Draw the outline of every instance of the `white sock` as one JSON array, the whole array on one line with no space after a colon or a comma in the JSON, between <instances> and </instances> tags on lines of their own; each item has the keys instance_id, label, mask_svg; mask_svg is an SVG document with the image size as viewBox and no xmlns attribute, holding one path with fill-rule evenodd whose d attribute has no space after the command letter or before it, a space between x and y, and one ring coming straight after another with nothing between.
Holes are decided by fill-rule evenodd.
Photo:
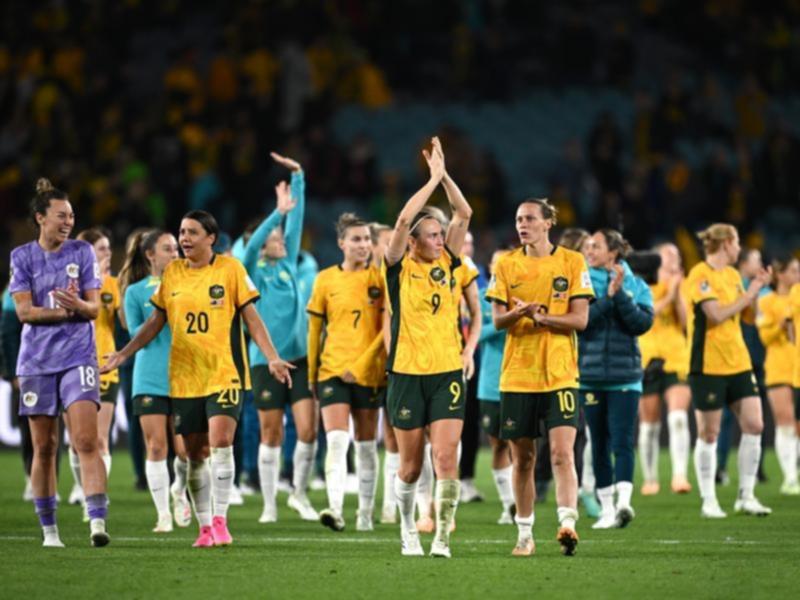
<instances>
[{"instance_id":1,"label":"white sock","mask_svg":"<svg viewBox=\"0 0 800 600\"><path fill-rule=\"evenodd\" d=\"M258 456L258 468L260 484L265 508L268 506L274 508L276 505L277 486L279 478L281 446L272 447L262 443L259 445Z\"/></svg>"},{"instance_id":2,"label":"white sock","mask_svg":"<svg viewBox=\"0 0 800 600\"><path fill-rule=\"evenodd\" d=\"M383 472L383 510L387 512L396 510L397 502L394 491L394 479L400 463L399 453L391 452L387 450L384 457Z\"/></svg>"},{"instance_id":3,"label":"white sock","mask_svg":"<svg viewBox=\"0 0 800 600\"><path fill-rule=\"evenodd\" d=\"M235 464L233 452L233 446L219 448L211 448L211 477L213 501L213 510L214 516L227 517L230 493L234 482L235 468Z\"/></svg>"},{"instance_id":4,"label":"white sock","mask_svg":"<svg viewBox=\"0 0 800 600\"><path fill-rule=\"evenodd\" d=\"M672 477L679 477L686 478L688 469L690 442L690 434L688 414L685 410L675 410L669 412L667 416L669 436L669 445L671 461L671 469Z\"/></svg>"},{"instance_id":5,"label":"white sock","mask_svg":"<svg viewBox=\"0 0 800 600\"><path fill-rule=\"evenodd\" d=\"M510 506L514 503L513 493L511 479L512 481L512 467L510 464L508 467L499 469L492 469L493 478L495 483L498 494L504 510L508 510Z\"/></svg>"},{"instance_id":6,"label":"white sock","mask_svg":"<svg viewBox=\"0 0 800 600\"><path fill-rule=\"evenodd\" d=\"M306 496L316 453L317 446L316 442L310 444L297 440L293 456L293 485L295 494L301 496Z\"/></svg>"},{"instance_id":7,"label":"white sock","mask_svg":"<svg viewBox=\"0 0 800 600\"><path fill-rule=\"evenodd\" d=\"M574 530L577 521L579 517L578 512L574 507L557 507L557 513L558 521L560 526Z\"/></svg>"},{"instance_id":8,"label":"white sock","mask_svg":"<svg viewBox=\"0 0 800 600\"><path fill-rule=\"evenodd\" d=\"M457 479L439 479L436 484L435 496L436 528L435 539L446 544L449 542L450 528L454 520L460 497L461 482Z\"/></svg>"},{"instance_id":9,"label":"white sock","mask_svg":"<svg viewBox=\"0 0 800 600\"><path fill-rule=\"evenodd\" d=\"M417 492L416 501L420 519L426 517L431 518L431 508L433 497L434 477L431 450L431 443L426 443L424 447L422 468L417 483Z\"/></svg>"},{"instance_id":10,"label":"white sock","mask_svg":"<svg viewBox=\"0 0 800 600\"><path fill-rule=\"evenodd\" d=\"M374 502L377 484L378 455L377 448L377 442L374 440L355 442L356 452L356 470L359 483L359 497L358 501L359 511L367 511L372 514L374 506Z\"/></svg>"},{"instance_id":11,"label":"white sock","mask_svg":"<svg viewBox=\"0 0 800 600\"><path fill-rule=\"evenodd\" d=\"M613 516L615 512L614 507L614 485L603 488L597 488L597 496L601 506L601 517Z\"/></svg>"},{"instance_id":12,"label":"white sock","mask_svg":"<svg viewBox=\"0 0 800 600\"><path fill-rule=\"evenodd\" d=\"M186 459L182 459L176 455L173 462L173 467L175 476L175 480L173 484L177 495L182 495L185 491L187 487L188 473L189 463Z\"/></svg>"},{"instance_id":13,"label":"white sock","mask_svg":"<svg viewBox=\"0 0 800 600\"><path fill-rule=\"evenodd\" d=\"M655 423L641 422L639 426L638 446L644 481L647 483L652 482L658 482L658 455L659 447L660 423Z\"/></svg>"},{"instance_id":14,"label":"white sock","mask_svg":"<svg viewBox=\"0 0 800 600\"><path fill-rule=\"evenodd\" d=\"M338 515L342 516L347 474L347 455L350 439L349 432L342 430L332 430L326 434L327 448L325 463L325 476L329 507Z\"/></svg>"},{"instance_id":15,"label":"white sock","mask_svg":"<svg viewBox=\"0 0 800 600\"><path fill-rule=\"evenodd\" d=\"M694 451L694 459L696 475L701 498L705 501L717 501L715 485L715 478L717 466L717 442L708 443L698 437Z\"/></svg>"},{"instance_id":16,"label":"white sock","mask_svg":"<svg viewBox=\"0 0 800 600\"><path fill-rule=\"evenodd\" d=\"M78 486L82 488L80 462L79 456L71 445L69 448L69 460L70 468L72 472L75 482Z\"/></svg>"},{"instance_id":17,"label":"white sock","mask_svg":"<svg viewBox=\"0 0 800 600\"><path fill-rule=\"evenodd\" d=\"M583 452L583 459L581 479L581 488L586 493L592 493L595 491L596 483L595 475L593 470L592 457L592 447L589 427L585 427L586 443Z\"/></svg>"},{"instance_id":18,"label":"white sock","mask_svg":"<svg viewBox=\"0 0 800 600\"><path fill-rule=\"evenodd\" d=\"M533 512L529 517L524 518L516 515L514 520L518 528L518 541L525 541L532 538L533 534L533 528L535 520L535 516Z\"/></svg>"},{"instance_id":19,"label":"white sock","mask_svg":"<svg viewBox=\"0 0 800 600\"><path fill-rule=\"evenodd\" d=\"M792 483L797 482L798 477L797 464L797 447L798 441L794 425L776 426L775 431L775 449L783 475L785 482Z\"/></svg>"},{"instance_id":20,"label":"white sock","mask_svg":"<svg viewBox=\"0 0 800 600\"><path fill-rule=\"evenodd\" d=\"M460 462L462 454L462 444L460 440L457 447L457 457L456 464L460 466Z\"/></svg>"},{"instance_id":21,"label":"white sock","mask_svg":"<svg viewBox=\"0 0 800 600\"><path fill-rule=\"evenodd\" d=\"M201 527L211 525L211 476L207 463L204 461L190 461L188 470L187 483L189 494L196 516Z\"/></svg>"},{"instance_id":22,"label":"white sock","mask_svg":"<svg viewBox=\"0 0 800 600\"><path fill-rule=\"evenodd\" d=\"M104 464L105 469L107 477L107 480L110 475L112 464L112 458L111 454L105 453L107 454L101 454L101 458Z\"/></svg>"},{"instance_id":23,"label":"white sock","mask_svg":"<svg viewBox=\"0 0 800 600\"><path fill-rule=\"evenodd\" d=\"M394 482L394 488L401 519L401 526L408 532L412 532L416 531L416 525L414 517L414 511L416 494L417 482L407 483L402 480L396 474Z\"/></svg>"},{"instance_id":24,"label":"white sock","mask_svg":"<svg viewBox=\"0 0 800 600\"><path fill-rule=\"evenodd\" d=\"M617 500L617 508L630 508L633 489L633 482L621 481L616 484L616 489L618 497Z\"/></svg>"},{"instance_id":25,"label":"white sock","mask_svg":"<svg viewBox=\"0 0 800 600\"><path fill-rule=\"evenodd\" d=\"M169 474L166 459L157 461L146 460L145 467L145 473L151 495L159 516L166 514L170 514L169 507Z\"/></svg>"},{"instance_id":26,"label":"white sock","mask_svg":"<svg viewBox=\"0 0 800 600\"><path fill-rule=\"evenodd\" d=\"M753 497L757 473L761 452L761 435L743 434L741 436L738 454L739 488L739 498L748 499Z\"/></svg>"}]
</instances>

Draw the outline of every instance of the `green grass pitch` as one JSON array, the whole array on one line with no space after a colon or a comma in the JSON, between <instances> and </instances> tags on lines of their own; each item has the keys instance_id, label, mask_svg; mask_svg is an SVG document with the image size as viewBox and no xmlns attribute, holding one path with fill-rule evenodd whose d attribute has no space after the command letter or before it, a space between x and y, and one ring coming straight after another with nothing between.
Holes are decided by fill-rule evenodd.
<instances>
[{"instance_id":1,"label":"green grass pitch","mask_svg":"<svg viewBox=\"0 0 800 600\"><path fill-rule=\"evenodd\" d=\"M286 494L280 494L279 523L259 526L260 497L250 496L243 507L231 507L229 522L235 541L231 548L191 549L196 532L195 526L168 534L152 534L156 515L148 493L133 491L130 461L125 453L116 452L110 486L110 546L98 550L89 546L88 527L80 521L80 508L62 503L57 516L65 550L41 548L39 529L32 505L21 500L22 485L21 460L15 451L0 453L0 561L3 573L0 596L6 598L359 598L570 598L792 598L797 591L797 569L800 552L800 499L778 495L780 476L773 452L767 455L766 466L769 482L756 488L760 499L775 511L767 518L732 516L722 521L701 521L697 493L679 497L668 492L668 457L662 456L662 494L648 498L634 494L635 521L625 530L592 531L589 518L577 523L581 540L576 557L562 557L555 539L556 524L553 492L536 509L537 554L530 558L511 558L517 528L495 524L500 512L490 474L488 453L479 457L479 486L488 500L459 507L451 560L400 557L398 526L378 525L373 533L354 532L355 496L347 495L348 529L339 535L313 523L304 523L285 506ZM735 486L718 488L722 507L732 512ZM65 499L72 483L66 459L59 492ZM324 506L324 492L314 492L311 499L318 510ZM423 544L428 550L431 536L423 536Z\"/></svg>"}]
</instances>

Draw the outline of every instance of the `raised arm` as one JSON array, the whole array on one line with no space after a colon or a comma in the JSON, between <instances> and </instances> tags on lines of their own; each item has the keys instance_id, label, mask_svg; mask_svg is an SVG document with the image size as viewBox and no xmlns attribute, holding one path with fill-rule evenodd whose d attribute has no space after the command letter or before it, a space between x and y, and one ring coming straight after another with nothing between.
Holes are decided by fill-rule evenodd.
<instances>
[{"instance_id":1,"label":"raised arm","mask_svg":"<svg viewBox=\"0 0 800 600\"><path fill-rule=\"evenodd\" d=\"M443 158L438 151L423 149L423 154L430 170L430 180L408 200L398 216L395 226L386 251L386 259L387 267L391 267L401 260L406 251L411 224L414 218L425 205L434 191L441 181L444 175L444 167Z\"/></svg>"},{"instance_id":2,"label":"raised arm","mask_svg":"<svg viewBox=\"0 0 800 600\"><path fill-rule=\"evenodd\" d=\"M446 193L452 214L445 241L447 246L454 254L459 255L464 242L472 214L472 210L458 186L450 176L445 169L444 174L441 180ZM438 137L434 137L432 141L433 145L433 151L440 153L444 166L444 154L441 143Z\"/></svg>"},{"instance_id":3,"label":"raised arm","mask_svg":"<svg viewBox=\"0 0 800 600\"><path fill-rule=\"evenodd\" d=\"M304 175L300 163L290 158L272 152L271 157L278 163L291 171L291 197L296 205L289 213L286 221L285 240L288 260L293 264L297 263L301 245L304 218L305 202L305 186Z\"/></svg>"},{"instance_id":4,"label":"raised arm","mask_svg":"<svg viewBox=\"0 0 800 600\"><path fill-rule=\"evenodd\" d=\"M278 227L286 214L290 212L294 207L294 202L289 191L289 188L285 182L280 182L276 187L277 205L275 210L258 226L249 239L244 248L243 259L242 261L249 275L252 277L256 271L261 249L272 231Z\"/></svg>"}]
</instances>

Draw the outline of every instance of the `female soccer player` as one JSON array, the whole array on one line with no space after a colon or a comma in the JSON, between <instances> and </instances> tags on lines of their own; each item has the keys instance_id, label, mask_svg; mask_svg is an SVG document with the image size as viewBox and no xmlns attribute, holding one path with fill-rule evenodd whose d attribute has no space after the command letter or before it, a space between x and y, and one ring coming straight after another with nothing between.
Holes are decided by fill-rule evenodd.
<instances>
[{"instance_id":1,"label":"female soccer player","mask_svg":"<svg viewBox=\"0 0 800 600\"><path fill-rule=\"evenodd\" d=\"M320 512L320 523L336 531L344 530L343 506L347 472L347 452L350 440L349 423L352 415L355 428L356 470L359 483L359 499L356 526L357 532L373 530L373 512L378 464L376 439L380 401L378 390L384 374L375 370L375 357L382 349L382 331L384 295L384 285L379 269L370 263L372 244L369 225L353 213L343 213L336 224L338 244L343 253L342 263L321 271L315 282L307 310L310 316L308 337L309 389L320 402L327 443L325 475L329 507Z\"/></svg>"},{"instance_id":2,"label":"female soccer player","mask_svg":"<svg viewBox=\"0 0 800 600\"><path fill-rule=\"evenodd\" d=\"M375 369L384 375L381 382L381 392L383 411L383 440L384 446L383 477L383 495L381 515L381 523L388 524L396 524L397 505L394 489L394 481L399 465L399 454L396 436L390 422L386 402L386 376L385 372L387 355L390 344L389 311L383 310L383 329L384 337L382 349L376 356ZM391 227L378 223L371 223L370 228L373 247L371 261L382 273L383 260L393 231Z\"/></svg>"},{"instance_id":3,"label":"female soccer player","mask_svg":"<svg viewBox=\"0 0 800 600\"><path fill-rule=\"evenodd\" d=\"M426 426L430 424L430 437L437 480L436 491L436 532L430 553L434 556L450 557L449 531L456 512L459 496L457 449L461 434L465 403L461 339L458 329L458 300L454 271L459 265L458 255L462 246L472 211L456 184L446 172L443 152L438 138L433 138L431 151L422 150L430 171L430 180L409 199L398 217L385 257L386 279L391 315L391 345L387 366L389 373L387 405L399 446L400 464L395 482L395 492L401 516L402 555L424 555L414 520L416 486L422 465ZM443 185L453 212L453 217L445 235L441 223L423 208L438 185Z\"/></svg>"},{"instance_id":4,"label":"female soccer player","mask_svg":"<svg viewBox=\"0 0 800 600\"><path fill-rule=\"evenodd\" d=\"M557 536L563 555L574 555L578 541L576 530L578 487L573 455L579 416L577 346L575 332L586 328L589 301L593 294L585 258L579 253L555 245L549 241L549 232L556 222L556 210L547 200L534 198L523 201L516 211L516 227L522 247L507 253L499 259L486 297L493 302L493 320L497 330L507 330L500 381L501 400L500 417L500 436L511 442L518 542L512 552L516 557L534 554L533 525L535 439L546 432L549 438L551 459L556 485L559 528ZM545 421L546 431L540 431L540 421Z\"/></svg>"},{"instance_id":5,"label":"female soccer player","mask_svg":"<svg viewBox=\"0 0 800 600\"><path fill-rule=\"evenodd\" d=\"M668 411L669 442L672 472L671 488L674 493L685 494L692 490L687 477L690 443L688 413L691 397L687 380L688 372L688 348L684 331L686 320L686 312L679 295L680 286L684 280L680 254L676 245L667 243L657 247L661 260L657 283L651 286L654 304L655 317L652 328L639 339L644 371L643 393L639 405L640 417L638 445L644 480L641 490L643 496L658 494L660 488L658 470L661 423L661 396L666 400Z\"/></svg>"},{"instance_id":6,"label":"female soccer player","mask_svg":"<svg viewBox=\"0 0 800 600\"><path fill-rule=\"evenodd\" d=\"M786 495L800 495L797 467L798 453L795 410L792 389L795 366L795 353L791 338L791 320L790 291L794 285L800 283L800 261L792 258L772 260L774 284L774 292L761 296L758 302L757 324L760 337L766 349L765 372L765 382L775 424L775 449L783 475L783 481L780 491Z\"/></svg>"},{"instance_id":7,"label":"female soccer player","mask_svg":"<svg viewBox=\"0 0 800 600\"><path fill-rule=\"evenodd\" d=\"M305 208L305 182L301 165L294 160L272 153L273 160L292 171L291 189L283 182L276 187L277 207L255 230L245 245L243 263L262 296L256 307L262 319L278 344L276 351L297 366L292 387L270 378L267 358L253 341L250 345L250 358L252 365L253 391L261 429L261 441L258 454L259 476L265 506L258 522L268 523L277 521L276 497L280 468L280 450L284 435L283 425L284 409L290 405L297 432L297 441L293 455L293 493L289 495L288 506L299 513L303 520L318 521L319 517L306 495L316 452L317 422L317 404L308 390L307 345L307 317L298 277L298 264Z\"/></svg>"},{"instance_id":8,"label":"female soccer player","mask_svg":"<svg viewBox=\"0 0 800 600\"><path fill-rule=\"evenodd\" d=\"M480 420L482 428L488 436L492 451L492 474L502 506L502 511L497 524L513 524L515 511L512 483L512 472L510 448L508 442L500 437L501 424L500 419L500 376L506 335L505 331L496 329L493 322L491 302L485 298L486 288L479 291L482 311L482 326L480 340L480 362L478 388L478 397L480 404ZM495 267L499 258L504 255L505 251L496 251L492 256L490 267L493 276L495 272Z\"/></svg>"},{"instance_id":9,"label":"female soccer player","mask_svg":"<svg viewBox=\"0 0 800 600\"><path fill-rule=\"evenodd\" d=\"M92 245L99 265L102 284L100 291L100 307L98 316L95 322L95 331L98 361L101 369L104 363L103 357L115 351L114 337L115 319L121 303L117 278L111 275L111 265L112 251L109 238L105 232L98 228L92 228L81 232L76 236L78 240L85 241ZM98 435L99 451L105 467L107 478L110 474L112 462L109 440L111 427L119 389L119 372L116 370L100 375L100 394L101 406L98 416ZM77 454L71 446L70 451L70 464L76 484L80 485L80 465ZM89 519L84 503L84 521ZM69 430L68 415L65 419Z\"/></svg>"},{"instance_id":10,"label":"female soccer player","mask_svg":"<svg viewBox=\"0 0 800 600\"><path fill-rule=\"evenodd\" d=\"M694 452L695 469L702 500L701 516L708 518L723 518L727 516L718 503L715 490L716 448L723 406L728 405L736 416L742 432L738 454L739 488L734 508L736 512L766 516L772 512L755 498L754 490L761 451L761 435L763 428L762 410L755 377L740 326L740 319L753 321L756 302L760 289L768 283L770 276L767 270L761 269L752 280L746 292L740 274L733 268L740 251L738 232L733 225L718 223L697 234L704 245L705 260L691 269L681 291L687 311L687 336L690 341L690 362L689 381L698 429L698 436Z\"/></svg>"},{"instance_id":11,"label":"female soccer player","mask_svg":"<svg viewBox=\"0 0 800 600\"><path fill-rule=\"evenodd\" d=\"M106 473L98 448L99 379L93 322L99 314L100 269L91 246L85 242L68 239L74 225L74 214L67 195L42 178L37 181L36 192L31 205L31 213L39 232L37 240L13 249L11 256L12 275L9 288L14 300L19 319L24 324L17 367L21 396L20 414L29 418L34 449L31 477L36 511L43 529L43 546L62 547L56 523L56 491L55 460L58 443L58 414L62 409L69 415L71 442L79 457L85 501L90 519L91 543L95 546L104 546L109 543L105 522L107 512Z\"/></svg>"},{"instance_id":12,"label":"female soccer player","mask_svg":"<svg viewBox=\"0 0 800 600\"><path fill-rule=\"evenodd\" d=\"M232 544L226 518L235 467L232 446L240 409L241 390L251 387L242 321L243 319L254 341L270 360L270 374L290 386L289 365L276 354L268 332L252 303L260 296L239 261L233 258L214 254L212 247L219 233L217 222L208 212L196 210L186 214L181 222L179 240L185 259L172 261L164 270L160 284L150 300L155 309L125 348L110 356L103 370L111 371L155 339L168 322L172 337L169 361L170 397L177 432L183 436L189 461L188 488L201 529L194 547L207 547ZM211 473L206 465L210 445ZM211 495L214 499L212 516Z\"/></svg>"},{"instance_id":13,"label":"female soccer player","mask_svg":"<svg viewBox=\"0 0 800 600\"><path fill-rule=\"evenodd\" d=\"M631 505L634 469L634 438L643 372L637 337L649 330L653 321L653 303L649 288L641 279L635 276L623 260L631 248L618 232L605 228L593 234L588 253L592 286L597 297L590 309L588 326L579 336L579 357L581 384L581 399L591 434L593 463L601 509L600 519L592 526L596 529L628 526L635 514ZM616 507L614 503L615 486L617 494Z\"/></svg>"},{"instance_id":14,"label":"female soccer player","mask_svg":"<svg viewBox=\"0 0 800 600\"><path fill-rule=\"evenodd\" d=\"M146 459L145 470L148 486L157 511L158 518L154 533L172 532L173 519L169 509L169 496L172 491L175 523L180 527L189 526L191 519L191 507L186 496L186 480L188 464L182 438L173 435L175 483L170 489L167 463L168 433L172 431L168 368L171 337L169 327L164 327L156 338L136 355L133 372L133 403L134 415L139 418L146 447ZM127 326L130 334L135 335L154 310L150 298L160 283L162 274L167 265L178 258L178 245L173 235L163 230L156 229L138 232L129 246L128 253L119 277Z\"/></svg>"}]
</instances>

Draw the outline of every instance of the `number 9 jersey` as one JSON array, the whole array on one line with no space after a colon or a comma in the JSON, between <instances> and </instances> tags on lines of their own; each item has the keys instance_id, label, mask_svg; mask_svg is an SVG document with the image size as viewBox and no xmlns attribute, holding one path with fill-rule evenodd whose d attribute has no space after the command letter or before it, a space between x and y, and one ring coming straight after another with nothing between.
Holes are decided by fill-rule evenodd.
<instances>
[{"instance_id":1,"label":"number 9 jersey","mask_svg":"<svg viewBox=\"0 0 800 600\"><path fill-rule=\"evenodd\" d=\"M557 316L567 314L571 299L595 297L585 258L579 253L556 245L551 255L543 257L527 256L523 247L507 253L498 260L486 295L487 299L513 308L515 299L539 305L538 311ZM531 317L523 317L510 327L506 336L500 382L501 392L545 392L578 386L577 340L575 333L560 332L545 326L540 326Z\"/></svg>"},{"instance_id":2,"label":"number 9 jersey","mask_svg":"<svg viewBox=\"0 0 800 600\"><path fill-rule=\"evenodd\" d=\"M260 297L242 264L236 259L220 255L214 255L209 265L201 268L189 268L187 260L175 260L166 267L159 287L151 299L153 306L165 312L172 336L169 371L170 398L195 398L208 396L229 389L250 389L250 378L245 339L241 319L241 309Z\"/></svg>"},{"instance_id":3,"label":"number 9 jersey","mask_svg":"<svg viewBox=\"0 0 800 600\"><path fill-rule=\"evenodd\" d=\"M386 287L391 317L391 343L387 366L389 372L413 375L427 375L460 371L463 367L461 357L462 345L459 330L459 302L461 291L456 285L455 269L461 265L460 260L446 248L440 258L430 263L419 262L406 255L394 265L386 266Z\"/></svg>"}]
</instances>

